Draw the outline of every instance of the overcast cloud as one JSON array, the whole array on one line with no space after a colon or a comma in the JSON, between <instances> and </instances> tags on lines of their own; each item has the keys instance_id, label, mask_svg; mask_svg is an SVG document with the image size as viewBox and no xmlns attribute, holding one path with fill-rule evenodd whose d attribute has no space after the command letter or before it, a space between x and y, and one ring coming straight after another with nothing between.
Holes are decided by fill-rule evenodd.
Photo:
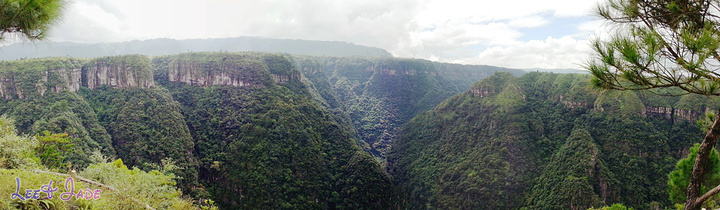
<instances>
[{"instance_id":1,"label":"overcast cloud","mask_svg":"<svg viewBox=\"0 0 720 210\"><path fill-rule=\"evenodd\" d=\"M599 0L524 0L500 1L478 0L346 0L209 0L205 1L187 0L75 0L68 6L63 22L54 28L50 40L54 42L111 42L165 38L181 39L250 36L277 38L335 41L342 41L385 49L397 57L408 57L467 64L481 64L517 68L578 68L588 56L589 50L588 39L603 31L598 29L603 24L590 14Z\"/></svg>"}]
</instances>

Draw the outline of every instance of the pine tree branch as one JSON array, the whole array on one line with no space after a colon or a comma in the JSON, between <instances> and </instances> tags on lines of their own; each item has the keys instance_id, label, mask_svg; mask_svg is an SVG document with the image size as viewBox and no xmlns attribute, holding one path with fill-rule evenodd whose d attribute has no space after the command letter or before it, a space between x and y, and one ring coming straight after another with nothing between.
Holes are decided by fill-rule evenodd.
<instances>
[{"instance_id":1,"label":"pine tree branch","mask_svg":"<svg viewBox=\"0 0 720 210\"><path fill-rule=\"evenodd\" d=\"M706 193L700 197L695 200L695 203L700 204L701 204L705 201L719 192L720 192L720 185L717 186Z\"/></svg>"}]
</instances>

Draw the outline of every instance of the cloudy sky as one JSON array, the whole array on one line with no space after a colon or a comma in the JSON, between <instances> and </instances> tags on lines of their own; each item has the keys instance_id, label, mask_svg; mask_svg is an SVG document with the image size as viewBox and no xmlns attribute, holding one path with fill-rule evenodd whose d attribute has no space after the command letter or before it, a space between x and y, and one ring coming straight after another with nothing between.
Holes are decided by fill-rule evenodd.
<instances>
[{"instance_id":1,"label":"cloudy sky","mask_svg":"<svg viewBox=\"0 0 720 210\"><path fill-rule=\"evenodd\" d=\"M51 33L50 42L80 42L84 43L113 42L162 38L186 39L248 36L295 39L342 41L385 49L397 57L408 57L455 63L492 65L516 68L578 68L588 56L589 50L588 39L601 34L602 22L591 13L599 0L380 0L133 0L71 0L62 23L56 26Z\"/></svg>"}]
</instances>

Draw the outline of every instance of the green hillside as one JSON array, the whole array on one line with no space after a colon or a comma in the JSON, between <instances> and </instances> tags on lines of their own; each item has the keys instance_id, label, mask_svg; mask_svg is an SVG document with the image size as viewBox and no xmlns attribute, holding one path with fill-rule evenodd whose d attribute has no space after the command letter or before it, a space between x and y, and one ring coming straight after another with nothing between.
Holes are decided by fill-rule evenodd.
<instances>
[{"instance_id":1,"label":"green hillside","mask_svg":"<svg viewBox=\"0 0 720 210\"><path fill-rule=\"evenodd\" d=\"M203 52L158 56L130 55L93 58L42 58L0 62L0 113L15 120L4 120L16 127L16 133L1 141L0 158L4 182L12 183L14 173L36 185L46 179L60 181L74 170L81 176L118 189L118 193L131 192L138 186L164 190L162 200L72 202L50 200L63 208L100 208L121 203L131 209L146 204L156 208L197 208L217 206L223 209L457 209L581 209L619 204L639 209L674 206L668 193L668 175L703 134L695 121L703 116L705 111L720 108L716 98L691 96L663 97L647 92L599 92L588 89L587 75L539 73L485 66L447 64L415 59L369 57L323 57L265 53L212 53ZM2 201L1 205L11 208L46 205L41 202ZM137 181L133 176L148 177L149 182L121 182L112 172ZM54 176L46 176L37 170L54 172Z\"/></svg>"},{"instance_id":2,"label":"green hillside","mask_svg":"<svg viewBox=\"0 0 720 210\"><path fill-rule=\"evenodd\" d=\"M288 56L267 54L232 54L207 54L201 59L180 55L170 58L170 66L177 63L195 62L199 64L213 62L221 69L229 69L227 74L234 74L232 68L224 68L237 63L260 63L251 78L280 78L285 74L289 80L275 83L271 80L242 87L197 85L169 81L170 78L158 78L159 83L166 86L176 100L180 102L191 132L195 139L200 166L201 184L227 209L244 208L254 209L262 208L391 208L397 200L391 181L374 160L357 146L353 129L340 121L311 97L306 86L294 75L299 73ZM199 71L212 71L219 68L199 69Z\"/></svg>"},{"instance_id":3,"label":"green hillside","mask_svg":"<svg viewBox=\"0 0 720 210\"><path fill-rule=\"evenodd\" d=\"M92 59L48 58L3 62L1 113L13 118L20 132L33 137L24 141L35 142L27 151L28 158L21 159L11 150L1 156L4 168L33 173L32 168L66 173L70 170L85 171L105 162L97 160L97 155L118 159L132 169L126 173L135 174L155 170L170 177L157 177L162 184L148 189L172 187L183 190L168 194L195 203L195 208L207 204L208 198L224 209L309 208L355 209L362 208L385 209L397 206L398 196L389 176L383 171L377 161L358 146L355 130L348 120L319 101L312 82L305 80L291 56L280 54L250 53L191 53L150 58L138 55L104 57ZM89 178L119 188L123 184L104 177L97 171ZM107 203L81 204L63 202L60 206L85 206L99 208ZM39 180L32 175L23 175L23 179ZM140 183L124 183L131 187ZM170 205L150 203L159 207ZM29 202L30 206L43 204Z\"/></svg>"},{"instance_id":4,"label":"green hillside","mask_svg":"<svg viewBox=\"0 0 720 210\"><path fill-rule=\"evenodd\" d=\"M443 102L432 110L418 115L403 126L388 159L390 172L404 197L403 204L410 208L428 208L496 209L501 208L560 209L587 208L622 203L630 207L644 209L659 205L671 207L667 191L667 177L679 158L684 157L690 146L704 135L692 120L684 120L684 115L700 115L697 111L683 110L685 98L655 98L651 95L638 92L594 92L587 89L587 75L539 73L529 73L519 78L507 73L497 73L477 83L467 91ZM706 97L700 101L714 101ZM707 108L717 108L708 104Z\"/></svg>"},{"instance_id":5,"label":"green hillside","mask_svg":"<svg viewBox=\"0 0 720 210\"><path fill-rule=\"evenodd\" d=\"M385 157L392 146L399 127L407 122L418 113L429 110L444 100L469 88L470 84L489 76L498 71L506 71L518 75L525 74L522 70L509 69L487 66L450 64L416 59L388 58L370 58L354 57L350 58L332 57L313 57L295 56L296 62L318 93L316 98L343 115L354 125L365 150L384 162Z\"/></svg>"}]
</instances>

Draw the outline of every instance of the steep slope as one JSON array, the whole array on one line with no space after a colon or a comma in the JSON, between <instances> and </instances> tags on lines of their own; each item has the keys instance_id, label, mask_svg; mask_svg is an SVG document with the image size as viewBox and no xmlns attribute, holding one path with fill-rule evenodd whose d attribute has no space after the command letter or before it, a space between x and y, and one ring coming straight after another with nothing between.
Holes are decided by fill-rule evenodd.
<instances>
[{"instance_id":1,"label":"steep slope","mask_svg":"<svg viewBox=\"0 0 720 210\"><path fill-rule=\"evenodd\" d=\"M621 203L638 208L649 208L652 202L670 206L666 190L667 174L693 141L703 135L691 121L674 121L648 114L647 107L660 107L668 104L642 104L653 100L635 92L603 93L592 92L586 89L586 75L532 73L516 78L507 73L497 73L475 84L466 92L448 99L430 111L418 115L403 127L388 159L389 169L405 198L404 204L411 208L518 208L522 207L541 208L583 208L615 203ZM673 111L678 117L684 111Z\"/></svg>"},{"instance_id":2,"label":"steep slope","mask_svg":"<svg viewBox=\"0 0 720 210\"><path fill-rule=\"evenodd\" d=\"M219 201L223 207L231 209L238 208L391 208L396 202L392 183L376 162L357 146L353 129L325 109L312 96L307 86L301 81L300 74L289 57L283 55L244 53L198 53L156 58L159 75L167 75L158 78L158 83L167 87L182 106L182 112L196 141L197 153L201 163L200 172L202 183L211 195Z\"/></svg>"},{"instance_id":3,"label":"steep slope","mask_svg":"<svg viewBox=\"0 0 720 210\"><path fill-rule=\"evenodd\" d=\"M16 119L17 128L19 132L34 135L46 131L57 133L67 132L73 139L73 150L66 154L68 160L76 167L84 167L89 163L88 154L94 151L100 151L106 155L111 156L116 154L111 144L111 139L105 128L100 125L96 114L92 108L82 97L75 93L80 87L80 77L83 60L68 58L45 58L41 59L33 59L11 62L4 62L0 64L0 87L0 92L4 99L0 100L0 112Z\"/></svg>"},{"instance_id":4,"label":"steep slope","mask_svg":"<svg viewBox=\"0 0 720 210\"><path fill-rule=\"evenodd\" d=\"M428 110L453 95L466 90L474 82L488 76L497 71L509 71L521 76L525 71L485 66L479 66L438 63L424 60L392 58L367 58L311 57L295 56L296 63L317 91L317 98L339 112L347 113L349 119L357 130L365 149L383 162L386 154L390 149L393 141L396 137L397 129L418 113Z\"/></svg>"},{"instance_id":5,"label":"steep slope","mask_svg":"<svg viewBox=\"0 0 720 210\"><path fill-rule=\"evenodd\" d=\"M476 84L472 90L479 90L478 94L470 92L456 96L440 104L432 111L420 114L404 126L389 158L390 170L400 185L401 192L408 196L406 203L410 208L471 208L494 209L517 208L521 202L525 186L529 185L532 166L537 159L529 157L530 153L521 151L532 151L531 139L540 135L537 130L517 122L524 118L518 105L522 104L524 94L512 80L516 80L508 73L494 75Z\"/></svg>"},{"instance_id":6,"label":"steep slope","mask_svg":"<svg viewBox=\"0 0 720 210\"><path fill-rule=\"evenodd\" d=\"M155 165L161 165L164 158L171 157L185 170L176 172L181 178L181 185L187 190L197 183L197 173L193 153L194 146L186 124L179 112L179 107L167 92L155 87L150 63L148 57L137 55L130 55L90 59L54 58L29 59L2 63L0 71L2 75L2 94L5 99L0 102L0 112L14 117L19 131L33 135L48 131L55 133L67 133L71 138L71 149L62 153L70 164L66 166L75 169L83 168L90 163L89 156L94 151L101 151L104 155L120 157L132 166L150 169ZM66 169L65 165L58 168Z\"/></svg>"},{"instance_id":7,"label":"steep slope","mask_svg":"<svg viewBox=\"0 0 720 210\"><path fill-rule=\"evenodd\" d=\"M613 196L613 192L609 191L608 186L615 186L619 184L602 161L599 147L594 142L588 131L583 129L575 129L563 145L552 157L537 179L537 183L532 191L528 196L528 203L532 209L587 209L593 207L603 206L602 202Z\"/></svg>"},{"instance_id":8,"label":"steep slope","mask_svg":"<svg viewBox=\"0 0 720 210\"><path fill-rule=\"evenodd\" d=\"M180 106L163 87L155 87L150 59L140 55L128 55L96 58L85 63L83 67L83 86L79 92L92 105L98 116L101 123L112 137L113 146L117 152L118 157L130 166L148 170L162 166L164 159L171 158L176 164L184 170L172 171L180 177L179 186L188 192L197 187L197 161L194 154L194 143L184 119L180 112Z\"/></svg>"},{"instance_id":9,"label":"steep slope","mask_svg":"<svg viewBox=\"0 0 720 210\"><path fill-rule=\"evenodd\" d=\"M178 180L180 188L191 193L191 189L197 187L197 171L198 163L195 156L194 147L194 141L190 133L184 118L180 112L180 106L165 88L155 87L145 89L136 87L132 88L114 89L107 86L103 86L93 90L85 88L81 89L80 94L93 105L98 114L100 121L112 137L113 147L117 152L117 157L122 159L127 165L145 170L151 170L163 166L163 160L170 157L182 170L172 171L178 176L182 178Z\"/></svg>"},{"instance_id":10,"label":"steep slope","mask_svg":"<svg viewBox=\"0 0 720 210\"><path fill-rule=\"evenodd\" d=\"M174 161L177 185L187 194L196 198L211 198L227 209L323 208L377 209L398 208L400 200L395 186L377 160L383 159L402 124L445 99L469 87L469 81L488 76L491 72L508 69L438 63L416 59L315 57L260 53L187 53L149 58L142 55L111 56L90 59L58 58L30 59L0 63L0 112L13 116L20 131L36 134L46 130L55 133L68 132L75 149L65 154L75 169L89 165L91 152L100 150L106 155L121 158L126 165L144 170L160 169ZM512 87L502 91L499 101L516 101L510 106L503 106L502 110L516 110L523 91L509 75L504 83ZM509 183L528 183L529 170L505 167L492 172L506 176ZM534 164L531 158L522 156L512 160L490 164L486 168L497 165ZM524 140L519 140L496 148L510 151L525 150ZM458 193L462 187L453 187L451 182L458 174L447 174L447 184L441 186L444 191ZM450 201L471 200L472 196L460 197L442 196L436 198ZM491 153L473 154L491 160L503 156ZM520 135L528 130L512 125L512 133ZM446 161L467 154L449 152ZM501 197L520 201L517 195L508 194ZM518 192L522 187L510 187L507 192ZM492 191L481 190L480 194L491 196ZM474 163L460 160L465 167L469 167ZM513 205L497 205L492 207L509 207ZM463 187L478 187L471 184Z\"/></svg>"}]
</instances>

